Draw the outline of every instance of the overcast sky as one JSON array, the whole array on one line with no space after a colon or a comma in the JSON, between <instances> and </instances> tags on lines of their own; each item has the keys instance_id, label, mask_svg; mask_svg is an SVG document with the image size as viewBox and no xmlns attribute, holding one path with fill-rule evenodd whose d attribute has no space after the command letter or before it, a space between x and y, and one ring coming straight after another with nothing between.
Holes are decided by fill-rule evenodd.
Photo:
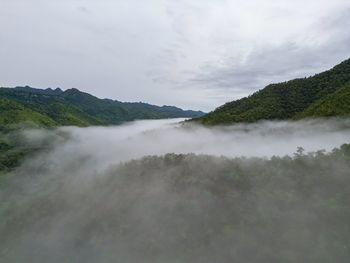
<instances>
[{"instance_id":1,"label":"overcast sky","mask_svg":"<svg viewBox=\"0 0 350 263\"><path fill-rule=\"evenodd\" d=\"M211 110L223 103L248 95L270 83L311 75L329 68L350 57L350 0L146 0L0 0L0 86L28 85L39 88L58 87L65 89L74 87L102 98L109 98L124 101L141 101L160 105L167 104L189 109Z\"/></svg>"}]
</instances>

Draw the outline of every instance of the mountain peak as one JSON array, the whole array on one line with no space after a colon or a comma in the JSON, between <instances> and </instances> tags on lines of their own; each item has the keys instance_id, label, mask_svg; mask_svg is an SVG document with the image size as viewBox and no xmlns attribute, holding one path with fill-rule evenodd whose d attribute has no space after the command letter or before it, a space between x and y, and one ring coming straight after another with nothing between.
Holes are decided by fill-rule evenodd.
<instances>
[{"instance_id":1,"label":"mountain peak","mask_svg":"<svg viewBox=\"0 0 350 263\"><path fill-rule=\"evenodd\" d=\"M46 92L52 94L60 94L64 92L58 87L56 89L48 88L44 90Z\"/></svg>"}]
</instances>

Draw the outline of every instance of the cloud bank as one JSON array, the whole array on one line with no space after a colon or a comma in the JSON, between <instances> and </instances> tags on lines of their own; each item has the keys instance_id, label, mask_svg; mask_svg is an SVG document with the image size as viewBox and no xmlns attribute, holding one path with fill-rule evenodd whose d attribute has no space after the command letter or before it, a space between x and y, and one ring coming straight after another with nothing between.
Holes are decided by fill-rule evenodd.
<instances>
[{"instance_id":1,"label":"cloud bank","mask_svg":"<svg viewBox=\"0 0 350 263\"><path fill-rule=\"evenodd\" d=\"M184 154L189 153L225 156L231 158L243 156L248 157L266 157L292 155L300 145L308 152L324 149L329 151L350 140L349 132L350 124L348 120L325 120L321 119L290 122L273 122L267 121L251 124L240 124L232 126L213 128L206 128L201 126L182 124L180 119L139 121L120 126L79 128L75 127L62 127L57 130L57 134L69 134L69 139L62 142L63 138L44 157L40 156L40 161L61 167L63 162L74 162L84 157L90 158L95 168L102 167L108 167L108 165L140 158L149 155L160 155L168 153ZM38 136L38 131L24 131L23 137L24 143L41 143L48 135L43 130Z\"/></svg>"},{"instance_id":2,"label":"cloud bank","mask_svg":"<svg viewBox=\"0 0 350 263\"><path fill-rule=\"evenodd\" d=\"M144 101L160 105L165 104L209 111L226 102L249 94L273 82L308 76L325 70L350 57L349 38L349 16L350 4L348 0L272 1L253 0L248 2L240 0L188 1L153 0L145 2L133 0L129 1L96 1L84 0L62 1L54 0L49 2L40 0L29 1L0 1L1 58L2 86L28 85L43 88L60 86L63 90L74 87L99 96L126 101Z\"/></svg>"},{"instance_id":3,"label":"cloud bank","mask_svg":"<svg viewBox=\"0 0 350 263\"><path fill-rule=\"evenodd\" d=\"M42 151L30 157L8 177L0 178L0 261L33 263L50 262L172 262L228 262L237 261L266 263L291 260L295 262L328 262L329 257L337 262L347 262L350 256L344 246L349 240L348 222L349 218L348 207L349 163L347 158L329 157L320 152L315 155L267 159L255 158L229 158L241 156L269 157L276 155L294 154L297 146L303 146L308 151L323 149L329 150L349 141L350 121L334 119L290 122L264 122L213 128L179 124L177 120L139 121L115 127L95 127L85 128L65 127L50 131L44 130L25 130L16 135L23 147L42 147ZM168 154L162 157L153 156L170 152L207 154L226 157L216 157L205 155L180 155Z\"/></svg>"}]
</instances>

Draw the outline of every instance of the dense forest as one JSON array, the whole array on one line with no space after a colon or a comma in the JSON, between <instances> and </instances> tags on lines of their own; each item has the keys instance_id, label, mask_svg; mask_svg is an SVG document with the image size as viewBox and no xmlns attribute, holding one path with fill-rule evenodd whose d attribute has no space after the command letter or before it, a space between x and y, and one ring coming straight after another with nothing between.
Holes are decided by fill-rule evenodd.
<instances>
[{"instance_id":1,"label":"dense forest","mask_svg":"<svg viewBox=\"0 0 350 263\"><path fill-rule=\"evenodd\" d=\"M227 103L206 115L193 120L209 125L222 124L227 124L241 122L254 122L260 120L274 120L297 119L309 117L348 116L350 113L350 58L329 70L311 77L296 79L286 82L268 85L268 86L247 97Z\"/></svg>"},{"instance_id":2,"label":"dense forest","mask_svg":"<svg viewBox=\"0 0 350 263\"><path fill-rule=\"evenodd\" d=\"M299 147L294 156L274 157L269 160L257 158L238 158L232 159L190 154L184 155L169 154L162 156L149 156L112 167L103 173L81 169L90 159L82 158L79 165L74 163L57 171L50 170L51 164L35 159L17 171L15 177L0 177L1 218L0 229L0 257L5 262L150 262L219 262L224 263L238 262L263 263L284 262L347 263L350 257L350 187L350 145L344 145L328 153L321 151L307 154Z\"/></svg>"},{"instance_id":3,"label":"dense forest","mask_svg":"<svg viewBox=\"0 0 350 263\"><path fill-rule=\"evenodd\" d=\"M205 114L200 111L183 110L179 108L171 106L157 106L144 103L133 103L121 102L108 99L99 99L87 93L82 92L76 89L72 89L64 91L58 88L54 90L50 89L43 90L27 87L5 88L0 88L0 172L10 170L18 166L23 157L31 154L39 150L34 147L23 147L15 134L23 129L34 128L51 128L59 126L76 126L85 127L93 125L105 125L120 124L124 122L140 119L156 119L199 116Z\"/></svg>"},{"instance_id":4,"label":"dense forest","mask_svg":"<svg viewBox=\"0 0 350 263\"><path fill-rule=\"evenodd\" d=\"M70 89L63 91L58 88L54 90L50 89L36 89L26 86L27 87L5 88L0 88L0 130L5 130L9 128L14 124L29 121L33 124L40 127L47 127L67 125L82 126L119 124L126 121L130 121L140 119L155 119L185 117L196 117L205 114L200 111L185 111L179 108L171 106L157 106L144 103L127 103L106 99L100 99L87 93L82 92L76 89Z\"/></svg>"}]
</instances>

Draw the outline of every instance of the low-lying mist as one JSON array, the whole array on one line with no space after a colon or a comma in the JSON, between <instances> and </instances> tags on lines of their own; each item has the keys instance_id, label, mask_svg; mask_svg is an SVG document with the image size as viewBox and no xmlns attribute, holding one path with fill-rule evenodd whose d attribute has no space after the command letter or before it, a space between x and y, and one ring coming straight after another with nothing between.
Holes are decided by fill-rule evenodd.
<instances>
[{"instance_id":1,"label":"low-lying mist","mask_svg":"<svg viewBox=\"0 0 350 263\"><path fill-rule=\"evenodd\" d=\"M350 120L315 120L292 122L263 122L251 124L242 124L230 126L213 128L206 128L202 126L190 125L184 125L180 123L181 119L171 119L169 120L138 121L120 126L80 128L74 127L64 127L52 132L33 130L27 130L23 132L21 137L24 144L40 144L57 139L59 143L44 156L40 156L39 160L48 163L62 167L68 162L74 162L82 157L89 158L93 164L90 169L104 168L110 165L149 155L160 155L168 153L190 153L232 157L264 157L292 155L300 145L307 151L315 151L323 149L328 151L350 141ZM63 134L67 135L64 139L60 138Z\"/></svg>"},{"instance_id":2,"label":"low-lying mist","mask_svg":"<svg viewBox=\"0 0 350 263\"><path fill-rule=\"evenodd\" d=\"M115 127L93 127L87 128L63 127L52 130L25 129L8 135L8 139L16 140L18 147L40 149L25 159L19 167L0 178L0 262L118 262L122 263L155 262L180 263L219 262L350 262L350 148L345 145L340 149L332 150L350 141L350 119L324 119L289 122L265 122L210 128L180 122L176 120L139 121Z\"/></svg>"}]
</instances>

